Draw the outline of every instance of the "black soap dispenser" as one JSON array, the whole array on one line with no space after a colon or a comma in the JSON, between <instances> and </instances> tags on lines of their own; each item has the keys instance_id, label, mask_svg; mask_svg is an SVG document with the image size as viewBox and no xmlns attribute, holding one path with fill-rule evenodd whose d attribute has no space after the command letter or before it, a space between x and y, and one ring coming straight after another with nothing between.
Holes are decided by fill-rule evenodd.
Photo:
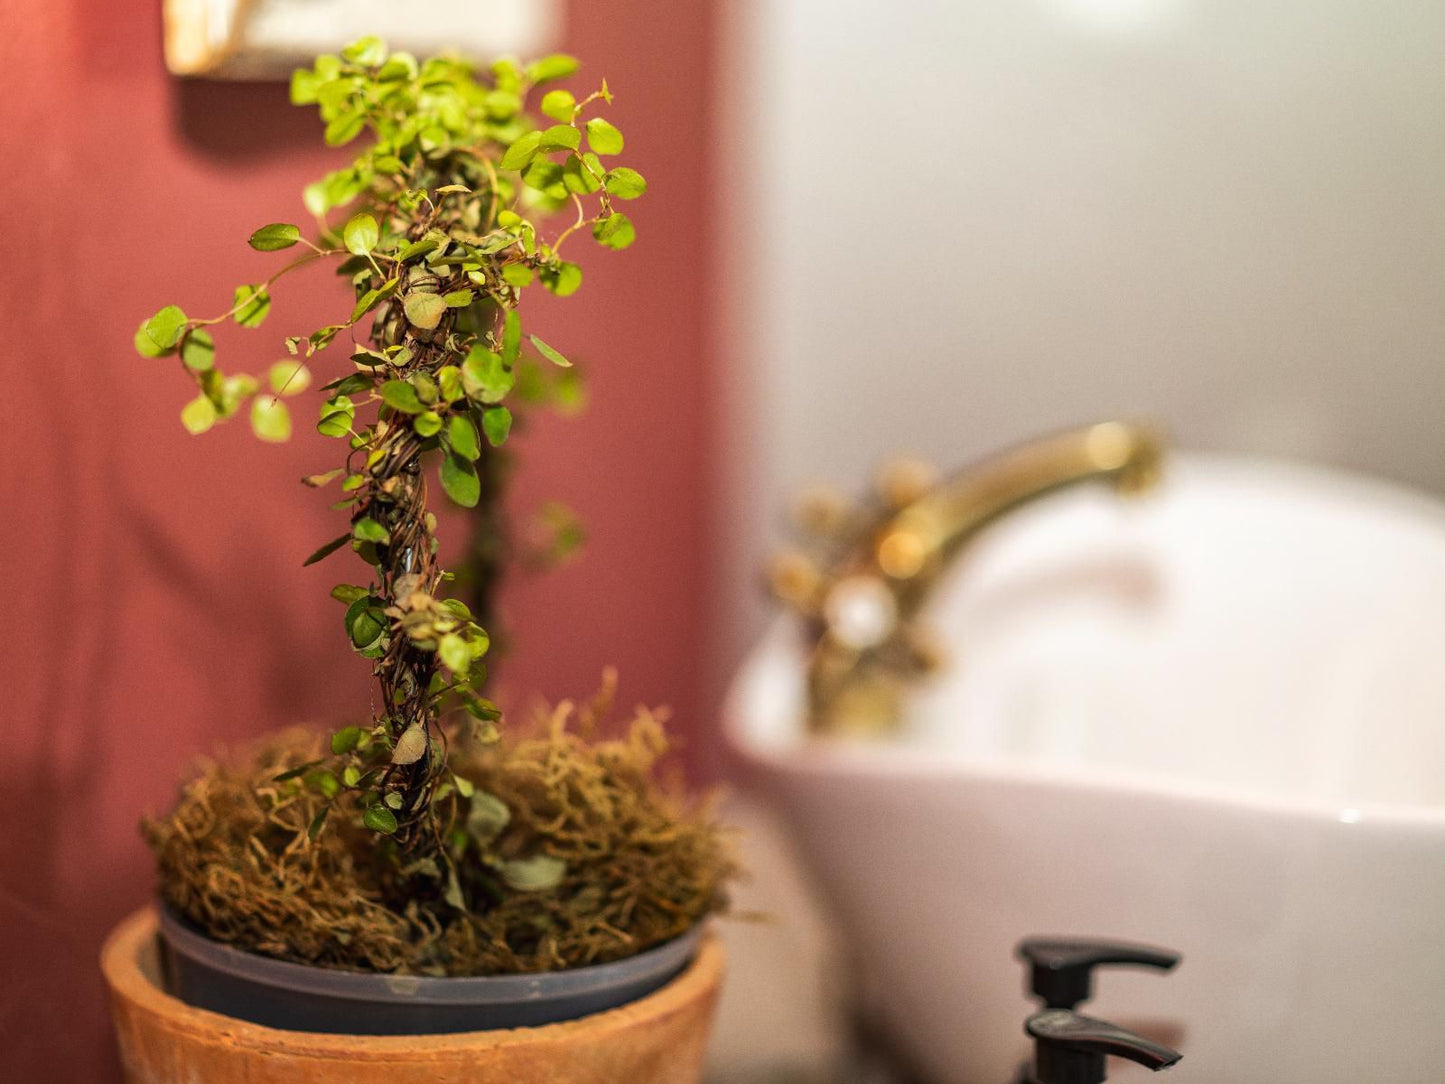
<instances>
[{"instance_id":1,"label":"black soap dispenser","mask_svg":"<svg viewBox=\"0 0 1445 1084\"><path fill-rule=\"evenodd\" d=\"M1180 962L1180 955L1165 949L1118 941L1070 938L1027 938L1016 947L1015 955L1029 966L1031 992L1050 1009L1074 1009L1092 996L1092 976L1094 968L1100 966L1141 966L1168 972Z\"/></svg>"},{"instance_id":2,"label":"black soap dispenser","mask_svg":"<svg viewBox=\"0 0 1445 1084\"><path fill-rule=\"evenodd\" d=\"M1092 1084L1105 1079L1104 1058L1109 1054L1132 1058L1158 1071L1179 1060L1180 1054L1119 1027L1080 1015L1072 1011L1092 996L1093 970L1100 966L1140 966L1166 972L1176 967L1182 957L1169 950L1127 942L1095 939L1033 937L1019 943L1014 954L1029 967L1029 991L1043 1002L1045 1010L1029 1018L1024 1029L1035 1041L1036 1053L1034 1065L1021 1067L1015 1084Z\"/></svg>"},{"instance_id":3,"label":"black soap dispenser","mask_svg":"<svg viewBox=\"0 0 1445 1084\"><path fill-rule=\"evenodd\" d=\"M1035 1042L1035 1056L1032 1074L1028 1078L1030 1084L1102 1084L1106 1079L1106 1056L1115 1056L1129 1059L1156 1071L1172 1066L1182 1058L1180 1053L1120 1027L1064 1009L1047 1009L1030 1017L1026 1022L1025 1031Z\"/></svg>"}]
</instances>

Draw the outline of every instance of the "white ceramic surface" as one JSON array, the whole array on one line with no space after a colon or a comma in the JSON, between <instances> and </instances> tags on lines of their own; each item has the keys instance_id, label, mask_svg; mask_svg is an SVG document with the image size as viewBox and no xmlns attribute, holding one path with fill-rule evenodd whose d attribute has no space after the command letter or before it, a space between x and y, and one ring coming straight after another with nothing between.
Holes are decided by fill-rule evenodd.
<instances>
[{"instance_id":1,"label":"white ceramic surface","mask_svg":"<svg viewBox=\"0 0 1445 1084\"><path fill-rule=\"evenodd\" d=\"M1097 489L1066 493L1018 513L985 536L940 593L932 615L957 656L949 672L916 700L901 741L885 744L808 741L803 731L800 655L790 627L780 625L747 663L728 704L729 737L787 816L892 1029L937 1081L1003 1084L1028 1050L1020 1026L1030 1007L1011 948L1025 934L1103 935L1155 942L1185 953L1176 973L1103 972L1088 1011L1119 1023L1149 1026L1187 1052L1169 1080L1245 1084L1440 1084L1445 1072L1445 542L1445 506L1393 487L1352 476L1260 461L1182 459L1157 495L1128 505ZM1141 1079L1123 1067L1110 1079Z\"/></svg>"}]
</instances>

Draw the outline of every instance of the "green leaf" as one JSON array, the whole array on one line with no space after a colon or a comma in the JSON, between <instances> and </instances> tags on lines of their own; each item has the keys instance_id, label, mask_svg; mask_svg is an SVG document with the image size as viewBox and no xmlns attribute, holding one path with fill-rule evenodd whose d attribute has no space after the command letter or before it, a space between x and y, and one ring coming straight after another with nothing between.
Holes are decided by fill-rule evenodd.
<instances>
[{"instance_id":1,"label":"green leaf","mask_svg":"<svg viewBox=\"0 0 1445 1084\"><path fill-rule=\"evenodd\" d=\"M443 901L456 910L465 912L467 908L465 896L453 862L449 861L446 864L446 884L443 894Z\"/></svg>"},{"instance_id":2,"label":"green leaf","mask_svg":"<svg viewBox=\"0 0 1445 1084\"><path fill-rule=\"evenodd\" d=\"M576 100L573 94L567 90L559 89L548 92L541 100L540 107L541 112L547 116L560 122L570 124L574 117L576 108Z\"/></svg>"},{"instance_id":3,"label":"green leaf","mask_svg":"<svg viewBox=\"0 0 1445 1084\"><path fill-rule=\"evenodd\" d=\"M182 337L180 345L180 356L184 365L193 372L204 372L213 369L215 350L214 341L208 332L200 328L195 328Z\"/></svg>"},{"instance_id":4,"label":"green leaf","mask_svg":"<svg viewBox=\"0 0 1445 1084\"><path fill-rule=\"evenodd\" d=\"M498 863L498 869L504 881L513 889L519 891L544 891L555 887L563 881L568 867L563 859L544 854L527 858L506 860Z\"/></svg>"},{"instance_id":5,"label":"green leaf","mask_svg":"<svg viewBox=\"0 0 1445 1084\"><path fill-rule=\"evenodd\" d=\"M452 451L468 461L476 461L480 455L480 448L476 430L470 419L463 415L457 414L450 417L447 438Z\"/></svg>"},{"instance_id":6,"label":"green leaf","mask_svg":"<svg viewBox=\"0 0 1445 1084\"><path fill-rule=\"evenodd\" d=\"M462 366L462 379L467 395L484 403L498 403L514 388L516 378L514 373L504 365L500 357L478 343L471 348Z\"/></svg>"},{"instance_id":7,"label":"green leaf","mask_svg":"<svg viewBox=\"0 0 1445 1084\"><path fill-rule=\"evenodd\" d=\"M315 103L317 99L317 90L321 81L314 71L309 69L301 68L293 71L290 82L290 101L292 105L306 105Z\"/></svg>"},{"instance_id":8,"label":"green leaf","mask_svg":"<svg viewBox=\"0 0 1445 1084\"><path fill-rule=\"evenodd\" d=\"M413 422L413 428L421 437L428 438L437 434L442 428L442 419L436 412L428 410L416 416Z\"/></svg>"},{"instance_id":9,"label":"green leaf","mask_svg":"<svg viewBox=\"0 0 1445 1084\"><path fill-rule=\"evenodd\" d=\"M448 633L442 636L438 644L438 654L444 664L455 674L464 675L469 671L473 658L470 648L465 639L457 633Z\"/></svg>"},{"instance_id":10,"label":"green leaf","mask_svg":"<svg viewBox=\"0 0 1445 1084\"><path fill-rule=\"evenodd\" d=\"M331 807L329 804L322 807L313 817L308 827L308 838L313 842L317 839L330 813Z\"/></svg>"},{"instance_id":11,"label":"green leaf","mask_svg":"<svg viewBox=\"0 0 1445 1084\"><path fill-rule=\"evenodd\" d=\"M418 414L427 409L418 397L415 388L410 384L401 380L388 380L381 386L380 393L386 404L399 411L409 414Z\"/></svg>"},{"instance_id":12,"label":"green leaf","mask_svg":"<svg viewBox=\"0 0 1445 1084\"><path fill-rule=\"evenodd\" d=\"M480 697L468 697L463 704L467 712L475 718L488 722L499 720L502 716L501 710L492 702Z\"/></svg>"},{"instance_id":13,"label":"green leaf","mask_svg":"<svg viewBox=\"0 0 1445 1084\"><path fill-rule=\"evenodd\" d=\"M475 794L475 785L466 777L457 775L453 773L452 779L458 793L463 797L469 799Z\"/></svg>"},{"instance_id":14,"label":"green leaf","mask_svg":"<svg viewBox=\"0 0 1445 1084\"><path fill-rule=\"evenodd\" d=\"M324 348L329 345L338 333L344 329L346 325L329 325L314 332L309 336L308 340L313 352Z\"/></svg>"},{"instance_id":15,"label":"green leaf","mask_svg":"<svg viewBox=\"0 0 1445 1084\"><path fill-rule=\"evenodd\" d=\"M499 446L505 442L509 434L512 423L512 416L510 411L505 407L498 406L487 409L483 414L482 421L484 430L489 443L494 447Z\"/></svg>"},{"instance_id":16,"label":"green leaf","mask_svg":"<svg viewBox=\"0 0 1445 1084\"><path fill-rule=\"evenodd\" d=\"M384 544L390 542L390 536L386 528L370 516L366 516L357 521L352 528L352 535L355 539L379 544Z\"/></svg>"},{"instance_id":17,"label":"green leaf","mask_svg":"<svg viewBox=\"0 0 1445 1084\"><path fill-rule=\"evenodd\" d=\"M340 783L334 773L327 769L315 769L305 774L303 781L305 785L329 798L335 797L340 789Z\"/></svg>"},{"instance_id":18,"label":"green leaf","mask_svg":"<svg viewBox=\"0 0 1445 1084\"><path fill-rule=\"evenodd\" d=\"M296 225L285 223L274 223L259 228L250 235L248 242L253 249L265 252L281 250L294 246L300 239L300 230Z\"/></svg>"},{"instance_id":19,"label":"green leaf","mask_svg":"<svg viewBox=\"0 0 1445 1084\"><path fill-rule=\"evenodd\" d=\"M236 323L244 327L254 328L260 325L268 314L271 304L271 298L264 285L238 285L233 296L234 319Z\"/></svg>"},{"instance_id":20,"label":"green leaf","mask_svg":"<svg viewBox=\"0 0 1445 1084\"><path fill-rule=\"evenodd\" d=\"M335 585L330 593L332 598L350 604L360 598L365 597L368 593L367 589L358 585L346 584Z\"/></svg>"},{"instance_id":21,"label":"green leaf","mask_svg":"<svg viewBox=\"0 0 1445 1084\"><path fill-rule=\"evenodd\" d=\"M519 352L521 334L520 319L518 313L514 310L508 310L505 314L501 355L501 360L506 367L510 368L516 363Z\"/></svg>"},{"instance_id":22,"label":"green leaf","mask_svg":"<svg viewBox=\"0 0 1445 1084\"><path fill-rule=\"evenodd\" d=\"M519 95L512 90L494 89L486 94L483 101L489 117L498 120L506 120L515 116L521 109L522 101Z\"/></svg>"},{"instance_id":23,"label":"green leaf","mask_svg":"<svg viewBox=\"0 0 1445 1084\"><path fill-rule=\"evenodd\" d=\"M535 276L532 269L521 263L513 263L505 266L502 271L502 277L508 284L518 288L524 288L532 283Z\"/></svg>"},{"instance_id":24,"label":"green leaf","mask_svg":"<svg viewBox=\"0 0 1445 1084\"><path fill-rule=\"evenodd\" d=\"M603 178L603 184L609 193L620 199L635 199L647 191L647 182L642 180L642 174L625 166L617 166L617 169L608 169Z\"/></svg>"},{"instance_id":25,"label":"green leaf","mask_svg":"<svg viewBox=\"0 0 1445 1084\"><path fill-rule=\"evenodd\" d=\"M133 341L135 349L140 356L148 358L156 358L164 355L167 351L156 344L147 331L148 321L143 321L135 333Z\"/></svg>"},{"instance_id":26,"label":"green leaf","mask_svg":"<svg viewBox=\"0 0 1445 1084\"><path fill-rule=\"evenodd\" d=\"M289 440L292 430L292 424L288 408L278 397L270 395L260 395L253 400L250 419L253 431L258 438L267 442L280 443Z\"/></svg>"},{"instance_id":27,"label":"green leaf","mask_svg":"<svg viewBox=\"0 0 1445 1084\"><path fill-rule=\"evenodd\" d=\"M357 600L349 606L344 619L348 634L354 646L358 649L364 649L375 645L386 632L387 626L385 613L376 604L376 600L368 597Z\"/></svg>"},{"instance_id":28,"label":"green leaf","mask_svg":"<svg viewBox=\"0 0 1445 1084\"><path fill-rule=\"evenodd\" d=\"M343 437L348 436L355 413L355 406L346 395L340 395L322 404L320 410L320 419L317 426L318 431L323 435L334 437Z\"/></svg>"},{"instance_id":29,"label":"green leaf","mask_svg":"<svg viewBox=\"0 0 1445 1084\"><path fill-rule=\"evenodd\" d=\"M240 404L250 399L258 389L258 382L248 374L234 374L221 380L218 394L215 388L208 383L206 390L216 404L218 412L222 417L228 417L235 413Z\"/></svg>"},{"instance_id":30,"label":"green leaf","mask_svg":"<svg viewBox=\"0 0 1445 1084\"><path fill-rule=\"evenodd\" d=\"M351 540L349 533L338 537L325 544L310 555L303 563L303 568L319 562L340 548Z\"/></svg>"},{"instance_id":31,"label":"green leaf","mask_svg":"<svg viewBox=\"0 0 1445 1084\"><path fill-rule=\"evenodd\" d=\"M427 255L438 248L440 243L440 237L434 234L430 234L420 240L407 244L398 252L396 257L399 262L406 262L412 260L419 256Z\"/></svg>"},{"instance_id":32,"label":"green leaf","mask_svg":"<svg viewBox=\"0 0 1445 1084\"><path fill-rule=\"evenodd\" d=\"M538 152L542 141L542 132L533 131L525 134L516 140L504 154L499 164L502 169L513 170L521 170L530 164Z\"/></svg>"},{"instance_id":33,"label":"green leaf","mask_svg":"<svg viewBox=\"0 0 1445 1084\"><path fill-rule=\"evenodd\" d=\"M341 49L341 56L361 66L372 67L382 64L386 58L386 48L380 37L369 35L358 39Z\"/></svg>"},{"instance_id":34,"label":"green leaf","mask_svg":"<svg viewBox=\"0 0 1445 1084\"><path fill-rule=\"evenodd\" d=\"M565 54L554 54L535 61L528 65L526 71L527 78L534 84L565 78L579 71L580 63L576 58Z\"/></svg>"},{"instance_id":35,"label":"green leaf","mask_svg":"<svg viewBox=\"0 0 1445 1084\"><path fill-rule=\"evenodd\" d=\"M596 154L590 152L580 157L570 155L563 167L563 181L567 191L580 195L585 195L598 191L602 186L602 178L605 172Z\"/></svg>"},{"instance_id":36,"label":"green leaf","mask_svg":"<svg viewBox=\"0 0 1445 1084\"><path fill-rule=\"evenodd\" d=\"M604 246L617 250L625 249L633 243L636 236L635 229L630 219L624 214L617 212L595 224L593 228L594 238Z\"/></svg>"},{"instance_id":37,"label":"green leaf","mask_svg":"<svg viewBox=\"0 0 1445 1084\"><path fill-rule=\"evenodd\" d=\"M326 127L323 134L324 141L329 146L340 146L348 143L359 135L365 126L366 114L364 110L357 109L343 113L331 121ZM346 201L335 201L338 203Z\"/></svg>"},{"instance_id":38,"label":"green leaf","mask_svg":"<svg viewBox=\"0 0 1445 1084\"><path fill-rule=\"evenodd\" d=\"M193 435L198 435L210 429L217 419L217 412L213 401L203 394L188 402L181 412L181 421L186 430Z\"/></svg>"},{"instance_id":39,"label":"green leaf","mask_svg":"<svg viewBox=\"0 0 1445 1084\"><path fill-rule=\"evenodd\" d=\"M542 356L554 364L563 367L571 367L572 363L558 351L534 335L529 336L532 344Z\"/></svg>"},{"instance_id":40,"label":"green leaf","mask_svg":"<svg viewBox=\"0 0 1445 1084\"><path fill-rule=\"evenodd\" d=\"M624 147L624 138L619 129L601 117L594 117L585 122L589 148L598 154L614 155L620 153Z\"/></svg>"},{"instance_id":41,"label":"green leaf","mask_svg":"<svg viewBox=\"0 0 1445 1084\"><path fill-rule=\"evenodd\" d=\"M417 762L426 752L428 741L426 728L417 723L412 723L398 738L391 757L391 763L398 765L407 765Z\"/></svg>"},{"instance_id":42,"label":"green leaf","mask_svg":"<svg viewBox=\"0 0 1445 1084\"><path fill-rule=\"evenodd\" d=\"M480 495L480 480L472 463L456 455L448 454L443 457L440 473L443 488L449 497L457 504L466 508L471 508L477 505Z\"/></svg>"},{"instance_id":43,"label":"green leaf","mask_svg":"<svg viewBox=\"0 0 1445 1084\"><path fill-rule=\"evenodd\" d=\"M559 124L550 127L543 132L540 144L541 151L568 150L575 150L580 146L581 132L570 124Z\"/></svg>"},{"instance_id":44,"label":"green leaf","mask_svg":"<svg viewBox=\"0 0 1445 1084\"><path fill-rule=\"evenodd\" d=\"M377 82L392 82L415 78L418 71L417 61L410 53L402 52L396 52L381 66L376 75ZM396 171L401 170L399 165Z\"/></svg>"},{"instance_id":45,"label":"green leaf","mask_svg":"<svg viewBox=\"0 0 1445 1084\"><path fill-rule=\"evenodd\" d=\"M607 172L604 176L604 186L608 193L622 199L634 199L640 197L646 190L646 181L638 172L626 167L618 167Z\"/></svg>"},{"instance_id":46,"label":"green leaf","mask_svg":"<svg viewBox=\"0 0 1445 1084\"><path fill-rule=\"evenodd\" d=\"M158 356L169 351L176 346L187 323L186 315L178 306L170 305L162 309L142 325L142 330L158 353L152 356Z\"/></svg>"},{"instance_id":47,"label":"green leaf","mask_svg":"<svg viewBox=\"0 0 1445 1084\"><path fill-rule=\"evenodd\" d=\"M388 364L389 360L385 354L364 347L356 350L351 356L351 360L359 366L370 368L377 368ZM360 374L354 374L361 379L366 379Z\"/></svg>"},{"instance_id":48,"label":"green leaf","mask_svg":"<svg viewBox=\"0 0 1445 1084\"><path fill-rule=\"evenodd\" d=\"M360 769L355 764L347 764L343 770L342 779L344 785L349 788L354 788L359 784L362 774Z\"/></svg>"},{"instance_id":49,"label":"green leaf","mask_svg":"<svg viewBox=\"0 0 1445 1084\"><path fill-rule=\"evenodd\" d=\"M349 318L349 322L354 324L374 308L382 299L380 291L375 289L371 289L364 292L358 299Z\"/></svg>"},{"instance_id":50,"label":"green leaf","mask_svg":"<svg viewBox=\"0 0 1445 1084\"><path fill-rule=\"evenodd\" d=\"M544 286L557 297L565 297L575 293L582 283L582 271L579 265L566 261L560 261L553 266L543 270L542 279Z\"/></svg>"},{"instance_id":51,"label":"green leaf","mask_svg":"<svg viewBox=\"0 0 1445 1084\"><path fill-rule=\"evenodd\" d=\"M273 777L273 782L282 782L301 777L308 771L321 763L320 759L307 762L278 774Z\"/></svg>"},{"instance_id":52,"label":"green leaf","mask_svg":"<svg viewBox=\"0 0 1445 1084\"><path fill-rule=\"evenodd\" d=\"M395 832L398 826L395 814L383 805L367 807L363 815L363 822L365 827L383 834L391 834Z\"/></svg>"},{"instance_id":53,"label":"green leaf","mask_svg":"<svg viewBox=\"0 0 1445 1084\"><path fill-rule=\"evenodd\" d=\"M470 807L466 824L467 832L484 846L495 840L510 823L511 817L509 807L498 798L488 792L473 788L470 798ZM458 789L461 793L461 785L458 781Z\"/></svg>"},{"instance_id":54,"label":"green leaf","mask_svg":"<svg viewBox=\"0 0 1445 1084\"><path fill-rule=\"evenodd\" d=\"M384 805L393 810L400 810L405 802L404 796L399 791L389 791L384 795L383 800Z\"/></svg>"},{"instance_id":55,"label":"green leaf","mask_svg":"<svg viewBox=\"0 0 1445 1084\"><path fill-rule=\"evenodd\" d=\"M312 379L310 371L302 362L293 360L283 360L275 363L269 368L268 381L273 392L278 395L290 396L302 393L311 385Z\"/></svg>"},{"instance_id":56,"label":"green leaf","mask_svg":"<svg viewBox=\"0 0 1445 1084\"><path fill-rule=\"evenodd\" d=\"M379 229L376 219L368 213L361 212L349 219L343 229L343 239L346 249L356 255L365 256L374 249L379 240Z\"/></svg>"},{"instance_id":57,"label":"green leaf","mask_svg":"<svg viewBox=\"0 0 1445 1084\"><path fill-rule=\"evenodd\" d=\"M446 307L463 308L471 304L474 299L474 292L470 289L461 289L442 295Z\"/></svg>"},{"instance_id":58,"label":"green leaf","mask_svg":"<svg viewBox=\"0 0 1445 1084\"><path fill-rule=\"evenodd\" d=\"M515 235L504 230L498 230L490 234L484 239L484 243L477 247L476 251L484 255L491 255L518 244L521 239Z\"/></svg>"},{"instance_id":59,"label":"green leaf","mask_svg":"<svg viewBox=\"0 0 1445 1084\"><path fill-rule=\"evenodd\" d=\"M465 395L460 368L454 365L448 365L442 367L437 374L437 379L440 393L443 399L449 403L454 402Z\"/></svg>"},{"instance_id":60,"label":"green leaf","mask_svg":"<svg viewBox=\"0 0 1445 1084\"><path fill-rule=\"evenodd\" d=\"M343 755L356 749L365 733L362 727L356 726L347 726L333 733L330 743L332 753L336 755Z\"/></svg>"},{"instance_id":61,"label":"green leaf","mask_svg":"<svg viewBox=\"0 0 1445 1084\"><path fill-rule=\"evenodd\" d=\"M447 304L441 296L435 293L416 291L407 295L404 302L404 308L408 321L417 328L428 330L436 328L447 308Z\"/></svg>"},{"instance_id":62,"label":"green leaf","mask_svg":"<svg viewBox=\"0 0 1445 1084\"><path fill-rule=\"evenodd\" d=\"M327 186L322 180L305 186L302 193L303 203L308 212L318 217L325 215L331 208L333 204L327 192Z\"/></svg>"}]
</instances>

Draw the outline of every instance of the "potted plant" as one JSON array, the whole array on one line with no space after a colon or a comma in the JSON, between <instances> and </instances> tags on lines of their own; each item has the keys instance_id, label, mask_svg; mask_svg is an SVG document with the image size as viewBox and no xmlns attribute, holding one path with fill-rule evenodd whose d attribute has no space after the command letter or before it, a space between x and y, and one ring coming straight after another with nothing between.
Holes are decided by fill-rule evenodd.
<instances>
[{"instance_id":1,"label":"potted plant","mask_svg":"<svg viewBox=\"0 0 1445 1084\"><path fill-rule=\"evenodd\" d=\"M420 61L368 37L294 74L292 101L318 105L328 145L361 144L352 161L304 190L316 231L274 222L249 235L252 249L294 257L235 293L224 313L199 319L170 304L140 325L134 344L143 357L174 358L197 386L180 419L196 435L244 413L261 441L288 440L299 395L319 390L316 429L338 445L334 465L303 481L334 493L347 525L305 563L349 549L361 563L330 590L352 649L369 664L378 686L371 718L326 735L286 731L235 759L203 765L171 812L145 826L159 863L162 905L123 922L103 954L124 1064L135 1081L478 1079L695 1081L722 961L699 923L722 904L732 859L706 804L689 802L653 777L665 743L658 719L644 710L619 737L602 736L609 692L581 710L564 703L528 725L506 725L488 693L486 616L506 545L500 512L502 459L515 414L571 395L570 361L521 324L520 301L538 286L565 297L582 281L571 251L585 241L624 250L636 229L619 205L645 193L642 175L616 161L624 136L601 114L613 98L605 82L583 97L555 85L578 70L572 57L496 62L485 74L452 57ZM285 341L288 357L259 377L222 370L214 330L265 322L276 285L299 266L330 261L351 291L335 322ZM474 511L478 540L467 606L440 564L433 472L449 502Z\"/></svg>"}]
</instances>

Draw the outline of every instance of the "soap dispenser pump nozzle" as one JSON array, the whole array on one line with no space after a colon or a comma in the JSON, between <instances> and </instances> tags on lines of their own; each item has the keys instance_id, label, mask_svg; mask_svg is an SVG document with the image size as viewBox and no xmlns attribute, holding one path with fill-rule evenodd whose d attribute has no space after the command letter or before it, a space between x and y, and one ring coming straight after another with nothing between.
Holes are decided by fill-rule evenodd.
<instances>
[{"instance_id":1,"label":"soap dispenser pump nozzle","mask_svg":"<svg viewBox=\"0 0 1445 1084\"><path fill-rule=\"evenodd\" d=\"M1016 956L1030 966L1030 989L1050 1009L1073 1009L1091 997L1093 968L1102 965L1140 966L1169 971L1180 962L1180 955L1169 950L1125 942L1091 939L1049 938L1028 938L1016 947Z\"/></svg>"},{"instance_id":2,"label":"soap dispenser pump nozzle","mask_svg":"<svg viewBox=\"0 0 1445 1084\"><path fill-rule=\"evenodd\" d=\"M1064 1009L1049 1009L1031 1016L1025 1024L1025 1032L1036 1041L1033 1084L1099 1084L1106 1080L1105 1060L1107 1056L1123 1057L1157 1071L1177 1063L1183 1057L1179 1052L1120 1027Z\"/></svg>"}]
</instances>

